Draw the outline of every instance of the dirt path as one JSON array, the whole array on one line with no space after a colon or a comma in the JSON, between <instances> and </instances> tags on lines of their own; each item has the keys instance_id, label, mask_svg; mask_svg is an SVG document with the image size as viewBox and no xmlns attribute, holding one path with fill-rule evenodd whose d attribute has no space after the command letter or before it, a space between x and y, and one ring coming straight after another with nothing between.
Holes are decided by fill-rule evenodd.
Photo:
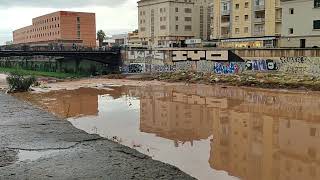
<instances>
[{"instance_id":1,"label":"dirt path","mask_svg":"<svg viewBox=\"0 0 320 180\"><path fill-rule=\"evenodd\" d=\"M90 135L74 127L67 121L61 120L43 111L17 100L11 96L0 93L0 179L66 179L166 179L194 179L172 166L153 160L149 157L129 148L102 138L97 135Z\"/></svg>"}]
</instances>

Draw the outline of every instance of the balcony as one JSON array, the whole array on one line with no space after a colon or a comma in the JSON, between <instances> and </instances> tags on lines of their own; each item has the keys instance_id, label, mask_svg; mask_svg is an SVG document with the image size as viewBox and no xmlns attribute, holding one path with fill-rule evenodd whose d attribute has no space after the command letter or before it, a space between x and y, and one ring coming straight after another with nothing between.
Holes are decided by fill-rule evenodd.
<instances>
[{"instance_id":1,"label":"balcony","mask_svg":"<svg viewBox=\"0 0 320 180\"><path fill-rule=\"evenodd\" d=\"M254 36L264 36L265 35L265 31L263 30L255 30L254 32Z\"/></svg>"},{"instance_id":2,"label":"balcony","mask_svg":"<svg viewBox=\"0 0 320 180\"><path fill-rule=\"evenodd\" d=\"M227 39L231 37L231 34L227 33L222 33L224 34L221 34L220 38L223 39Z\"/></svg>"},{"instance_id":3,"label":"balcony","mask_svg":"<svg viewBox=\"0 0 320 180\"><path fill-rule=\"evenodd\" d=\"M221 22L221 27L230 27L230 21L223 21L225 22Z\"/></svg>"},{"instance_id":4,"label":"balcony","mask_svg":"<svg viewBox=\"0 0 320 180\"><path fill-rule=\"evenodd\" d=\"M257 24L264 24L265 22L265 18L254 18L254 23Z\"/></svg>"},{"instance_id":5,"label":"balcony","mask_svg":"<svg viewBox=\"0 0 320 180\"><path fill-rule=\"evenodd\" d=\"M222 11L221 12L221 16L230 16L230 10L224 10Z\"/></svg>"},{"instance_id":6,"label":"balcony","mask_svg":"<svg viewBox=\"0 0 320 180\"><path fill-rule=\"evenodd\" d=\"M281 23L282 21L282 17L276 17L276 19L275 19L277 23Z\"/></svg>"},{"instance_id":7,"label":"balcony","mask_svg":"<svg viewBox=\"0 0 320 180\"><path fill-rule=\"evenodd\" d=\"M265 5L264 4L262 5L254 5L254 11L264 11L265 9Z\"/></svg>"}]
</instances>

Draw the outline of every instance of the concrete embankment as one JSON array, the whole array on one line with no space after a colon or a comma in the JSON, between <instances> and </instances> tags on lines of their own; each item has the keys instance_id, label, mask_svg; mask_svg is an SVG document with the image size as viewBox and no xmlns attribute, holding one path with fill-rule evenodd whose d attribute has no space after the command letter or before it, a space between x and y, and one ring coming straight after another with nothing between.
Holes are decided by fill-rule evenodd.
<instances>
[{"instance_id":1,"label":"concrete embankment","mask_svg":"<svg viewBox=\"0 0 320 180\"><path fill-rule=\"evenodd\" d=\"M62 120L55 117L26 103L19 101L13 97L0 93L0 179L78 179L194 179L174 167L154 160L132 149L102 138L97 135L90 135L74 127L67 121Z\"/></svg>"}]
</instances>

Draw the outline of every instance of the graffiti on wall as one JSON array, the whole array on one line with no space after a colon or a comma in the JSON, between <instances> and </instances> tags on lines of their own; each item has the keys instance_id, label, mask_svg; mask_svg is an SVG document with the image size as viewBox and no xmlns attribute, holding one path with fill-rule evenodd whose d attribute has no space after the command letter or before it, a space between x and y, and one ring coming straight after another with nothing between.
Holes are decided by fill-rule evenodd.
<instances>
[{"instance_id":1,"label":"graffiti on wall","mask_svg":"<svg viewBox=\"0 0 320 180\"><path fill-rule=\"evenodd\" d=\"M261 60L250 60L246 61L246 70L249 71L271 71L278 70L278 68L277 63L273 60L269 59L265 60L263 59L259 59Z\"/></svg>"},{"instance_id":2,"label":"graffiti on wall","mask_svg":"<svg viewBox=\"0 0 320 180\"><path fill-rule=\"evenodd\" d=\"M245 72L260 72L277 73L277 72L290 74L313 75L320 76L320 57L293 57L255 58L251 58L245 61L241 61L241 58L235 60L232 54L227 51L183 50L179 51L159 50L161 51L139 50L132 50L125 53L127 57L123 62L123 66L121 67L121 71L127 73L155 73L162 72L191 71L221 74L233 74Z\"/></svg>"},{"instance_id":3,"label":"graffiti on wall","mask_svg":"<svg viewBox=\"0 0 320 180\"><path fill-rule=\"evenodd\" d=\"M202 61L198 61L197 64L197 72L204 72L209 73L213 72L214 66L215 65L213 61L208 61L204 60Z\"/></svg>"},{"instance_id":4,"label":"graffiti on wall","mask_svg":"<svg viewBox=\"0 0 320 180\"><path fill-rule=\"evenodd\" d=\"M191 50L193 51L173 51L172 54L172 61L199 61L203 60L210 61L228 61L229 59L229 52L225 50L223 51L197 51Z\"/></svg>"},{"instance_id":5,"label":"graffiti on wall","mask_svg":"<svg viewBox=\"0 0 320 180\"><path fill-rule=\"evenodd\" d=\"M125 68L123 70L129 73L141 73L145 72L144 64L138 63L134 64L131 64Z\"/></svg>"},{"instance_id":6,"label":"graffiti on wall","mask_svg":"<svg viewBox=\"0 0 320 180\"><path fill-rule=\"evenodd\" d=\"M240 66L236 63L230 62L232 63L222 63L216 62L214 66L214 73L219 74L236 74L240 72Z\"/></svg>"},{"instance_id":7,"label":"graffiti on wall","mask_svg":"<svg viewBox=\"0 0 320 180\"><path fill-rule=\"evenodd\" d=\"M149 61L153 59L160 60L164 60L165 58L165 53L164 51L160 51L144 50L132 50L127 52L128 54L128 59L131 60L144 60Z\"/></svg>"},{"instance_id":8,"label":"graffiti on wall","mask_svg":"<svg viewBox=\"0 0 320 180\"><path fill-rule=\"evenodd\" d=\"M307 75L320 76L320 58L318 57L281 57L280 60L280 65L281 65L279 70L282 72L292 74L298 74Z\"/></svg>"}]
</instances>

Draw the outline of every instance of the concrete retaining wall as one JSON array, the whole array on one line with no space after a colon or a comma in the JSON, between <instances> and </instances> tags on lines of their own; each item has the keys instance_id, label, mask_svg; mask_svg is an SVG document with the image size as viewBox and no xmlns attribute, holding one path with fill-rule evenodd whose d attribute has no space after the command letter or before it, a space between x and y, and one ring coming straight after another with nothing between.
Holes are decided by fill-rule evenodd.
<instances>
[{"instance_id":1,"label":"concrete retaining wall","mask_svg":"<svg viewBox=\"0 0 320 180\"><path fill-rule=\"evenodd\" d=\"M213 73L220 74L233 74L247 72L258 72L281 73L300 75L320 76L320 49L253 49L240 49L228 51L226 50L199 49L195 50L186 49L182 50L172 49L167 49L165 50L156 50L152 51L146 50L139 50L123 51L122 53L123 61L120 70L124 73L156 73L161 72L192 71Z\"/></svg>"}]
</instances>

